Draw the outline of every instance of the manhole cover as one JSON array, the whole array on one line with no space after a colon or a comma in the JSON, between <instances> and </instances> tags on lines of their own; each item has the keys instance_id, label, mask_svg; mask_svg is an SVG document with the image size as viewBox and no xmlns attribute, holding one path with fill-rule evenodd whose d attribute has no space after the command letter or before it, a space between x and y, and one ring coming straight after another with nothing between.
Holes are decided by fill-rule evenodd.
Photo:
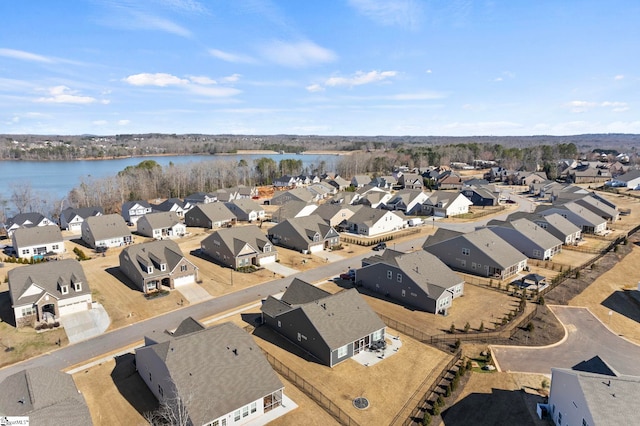
<instances>
[{"instance_id":1,"label":"manhole cover","mask_svg":"<svg viewBox=\"0 0 640 426\"><path fill-rule=\"evenodd\" d=\"M354 399L353 404L357 409L363 410L369 407L369 401L364 397L359 397Z\"/></svg>"}]
</instances>

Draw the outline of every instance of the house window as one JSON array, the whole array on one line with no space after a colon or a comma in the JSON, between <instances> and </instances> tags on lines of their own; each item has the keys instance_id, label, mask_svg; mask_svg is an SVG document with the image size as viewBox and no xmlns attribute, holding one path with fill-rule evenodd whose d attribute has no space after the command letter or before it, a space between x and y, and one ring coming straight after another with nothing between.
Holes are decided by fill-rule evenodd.
<instances>
[{"instance_id":1,"label":"house window","mask_svg":"<svg viewBox=\"0 0 640 426\"><path fill-rule=\"evenodd\" d=\"M469 256L470 254L470 249L466 248L462 248L462 255Z\"/></svg>"},{"instance_id":2,"label":"house window","mask_svg":"<svg viewBox=\"0 0 640 426\"><path fill-rule=\"evenodd\" d=\"M382 339L383 337L383 329L382 329L375 331L372 335L372 340L374 341L378 341Z\"/></svg>"},{"instance_id":3,"label":"house window","mask_svg":"<svg viewBox=\"0 0 640 426\"><path fill-rule=\"evenodd\" d=\"M393 275L393 273L390 269L388 272L387 270L387 279L392 279Z\"/></svg>"},{"instance_id":4,"label":"house window","mask_svg":"<svg viewBox=\"0 0 640 426\"><path fill-rule=\"evenodd\" d=\"M188 271L186 270L188 269L187 265L181 265L180 270L182 272Z\"/></svg>"},{"instance_id":5,"label":"house window","mask_svg":"<svg viewBox=\"0 0 640 426\"><path fill-rule=\"evenodd\" d=\"M298 332L297 335L297 340L300 341L301 341L301 333Z\"/></svg>"},{"instance_id":6,"label":"house window","mask_svg":"<svg viewBox=\"0 0 640 426\"><path fill-rule=\"evenodd\" d=\"M541 257L542 253L540 250L533 250L533 256L534 258Z\"/></svg>"},{"instance_id":7,"label":"house window","mask_svg":"<svg viewBox=\"0 0 640 426\"><path fill-rule=\"evenodd\" d=\"M244 406L242 410L243 411L242 415L243 417L247 417L249 413L249 408L248 406Z\"/></svg>"},{"instance_id":8,"label":"house window","mask_svg":"<svg viewBox=\"0 0 640 426\"><path fill-rule=\"evenodd\" d=\"M254 403L251 403L251 412L252 414L256 412L257 410L257 406L256 402L252 402Z\"/></svg>"},{"instance_id":9,"label":"house window","mask_svg":"<svg viewBox=\"0 0 640 426\"><path fill-rule=\"evenodd\" d=\"M560 411L558 414L558 425L561 425L562 423L562 414Z\"/></svg>"},{"instance_id":10,"label":"house window","mask_svg":"<svg viewBox=\"0 0 640 426\"><path fill-rule=\"evenodd\" d=\"M397 282L402 282L402 275L403 274L399 273L397 275Z\"/></svg>"},{"instance_id":11,"label":"house window","mask_svg":"<svg viewBox=\"0 0 640 426\"><path fill-rule=\"evenodd\" d=\"M68 285L62 285L61 288L61 292L64 296L65 295L69 293L69 289Z\"/></svg>"},{"instance_id":12,"label":"house window","mask_svg":"<svg viewBox=\"0 0 640 426\"><path fill-rule=\"evenodd\" d=\"M22 252L23 255L29 254L30 253L30 249L23 249Z\"/></svg>"},{"instance_id":13,"label":"house window","mask_svg":"<svg viewBox=\"0 0 640 426\"><path fill-rule=\"evenodd\" d=\"M56 244L52 246L52 250L58 250L59 248L60 247Z\"/></svg>"},{"instance_id":14,"label":"house window","mask_svg":"<svg viewBox=\"0 0 640 426\"><path fill-rule=\"evenodd\" d=\"M277 323L278 327L281 327L281 322L279 319Z\"/></svg>"},{"instance_id":15,"label":"house window","mask_svg":"<svg viewBox=\"0 0 640 426\"><path fill-rule=\"evenodd\" d=\"M152 382L152 375L153 374L149 373L149 381Z\"/></svg>"},{"instance_id":16,"label":"house window","mask_svg":"<svg viewBox=\"0 0 640 426\"><path fill-rule=\"evenodd\" d=\"M30 306L32 307L28 307L22 308L22 314L23 318L25 316L35 315L36 312L34 307Z\"/></svg>"},{"instance_id":17,"label":"house window","mask_svg":"<svg viewBox=\"0 0 640 426\"><path fill-rule=\"evenodd\" d=\"M152 272L153 274L153 267L151 266L147 266L147 273L151 274Z\"/></svg>"},{"instance_id":18,"label":"house window","mask_svg":"<svg viewBox=\"0 0 640 426\"><path fill-rule=\"evenodd\" d=\"M162 263L160 266L160 270L162 271L166 271L166 264Z\"/></svg>"},{"instance_id":19,"label":"house window","mask_svg":"<svg viewBox=\"0 0 640 426\"><path fill-rule=\"evenodd\" d=\"M466 267L466 260L460 260L461 264L461 267Z\"/></svg>"},{"instance_id":20,"label":"house window","mask_svg":"<svg viewBox=\"0 0 640 426\"><path fill-rule=\"evenodd\" d=\"M81 291L82 287L82 284L80 282L76 282L74 285L75 292L76 291Z\"/></svg>"},{"instance_id":21,"label":"house window","mask_svg":"<svg viewBox=\"0 0 640 426\"><path fill-rule=\"evenodd\" d=\"M234 421L239 421L241 418L241 410L236 410L234 414Z\"/></svg>"},{"instance_id":22,"label":"house window","mask_svg":"<svg viewBox=\"0 0 640 426\"><path fill-rule=\"evenodd\" d=\"M474 269L475 271L476 267L476 262L472 262L472 269Z\"/></svg>"},{"instance_id":23,"label":"house window","mask_svg":"<svg viewBox=\"0 0 640 426\"><path fill-rule=\"evenodd\" d=\"M403 288L402 290L402 297L405 297L406 296L406 292Z\"/></svg>"},{"instance_id":24,"label":"house window","mask_svg":"<svg viewBox=\"0 0 640 426\"><path fill-rule=\"evenodd\" d=\"M337 356L338 358L342 358L345 357L348 353L348 345L345 345L337 349Z\"/></svg>"}]
</instances>

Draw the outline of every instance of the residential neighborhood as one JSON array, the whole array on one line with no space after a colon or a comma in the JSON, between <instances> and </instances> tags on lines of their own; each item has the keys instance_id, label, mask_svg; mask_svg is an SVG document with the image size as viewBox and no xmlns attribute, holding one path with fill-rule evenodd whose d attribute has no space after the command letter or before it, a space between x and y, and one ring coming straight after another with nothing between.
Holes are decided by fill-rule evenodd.
<instances>
[{"instance_id":1,"label":"residential neighborhood","mask_svg":"<svg viewBox=\"0 0 640 426\"><path fill-rule=\"evenodd\" d=\"M0 379L31 383L26 377L48 377L65 403L51 402L57 410L69 404L69 414L83 423L103 424L102 419L161 422L178 414L191 424L307 424L310 416L327 416L328 423L389 424L414 416L412 409L432 414L440 393L431 390L418 405L406 405L423 383L431 383L448 361L455 366L477 363L473 349L459 350L459 346L476 341L487 348L526 333L526 342L537 338L526 330L543 308L543 298L563 281L580 276L578 267L624 243L639 223L632 199L565 183L548 183L538 174L501 172L464 180L459 173L410 169L390 171L386 176L356 175L351 179L314 175L281 176L267 194L249 186L194 193L187 197L124 202L120 213L110 213L99 206L63 210L58 223L34 213L17 215L5 223L6 284L10 316L2 317L4 326L45 339L62 351L88 344L98 337L130 330L145 344L129 347L119 355L106 355L97 365L82 359L60 370L18 370L0 368ZM566 393L600 377L601 371L576 371L557 364L546 373L551 386L535 407L557 424L602 417L589 401L589 390L582 390L589 411L573 412ZM359 394L338 403L337 389L364 388L374 376L388 384L405 375L406 365L420 358L423 371L400 389L365 394L371 408L359 411ZM9 402L13 394L0 392L0 414L39 416L50 409L32 402L32 409L16 410ZM99 380L106 395L114 395L121 409L108 411L90 381ZM80 399L65 397L69 392L57 374L76 380ZM600 379L623 387L636 379L619 373ZM139 403L122 396L122 386L129 386L143 398ZM128 385L123 380L115 371L126 366ZM330 397L332 408L313 395ZM504 360L500 356L489 365L496 369ZM3 358L19 354L11 350Z\"/></svg>"}]
</instances>

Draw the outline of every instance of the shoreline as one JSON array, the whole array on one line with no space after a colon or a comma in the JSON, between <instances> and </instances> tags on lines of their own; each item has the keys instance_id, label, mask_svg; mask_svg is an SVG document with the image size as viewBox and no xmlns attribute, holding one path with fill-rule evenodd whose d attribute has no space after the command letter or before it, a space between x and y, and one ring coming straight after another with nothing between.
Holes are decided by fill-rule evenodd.
<instances>
[{"instance_id":1,"label":"shoreline","mask_svg":"<svg viewBox=\"0 0 640 426\"><path fill-rule=\"evenodd\" d=\"M83 161L98 161L121 160L131 158L164 157L171 156L179 157L184 156L221 157L239 155L334 155L338 156L351 155L357 151L333 151L313 150L305 151L299 154L293 153L286 153L280 154L279 152L268 150L239 150L232 153L218 153L214 154L200 153L167 153L145 154L128 156L110 157L84 157L69 159L0 159L0 163L3 162L60 162Z\"/></svg>"}]
</instances>

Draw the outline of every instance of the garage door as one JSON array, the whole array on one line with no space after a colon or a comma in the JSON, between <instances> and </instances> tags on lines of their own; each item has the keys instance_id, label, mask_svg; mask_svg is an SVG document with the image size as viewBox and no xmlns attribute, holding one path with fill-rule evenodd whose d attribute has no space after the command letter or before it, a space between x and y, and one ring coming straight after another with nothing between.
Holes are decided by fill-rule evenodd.
<instances>
[{"instance_id":1,"label":"garage door","mask_svg":"<svg viewBox=\"0 0 640 426\"><path fill-rule=\"evenodd\" d=\"M73 313L83 311L87 311L88 307L87 301L79 301L81 302L71 303L66 305L58 304L59 313L61 316Z\"/></svg>"},{"instance_id":2,"label":"garage door","mask_svg":"<svg viewBox=\"0 0 640 426\"><path fill-rule=\"evenodd\" d=\"M195 282L195 275L189 275L184 277L176 278L174 280L174 287L178 287L182 285L190 284Z\"/></svg>"},{"instance_id":3,"label":"garage door","mask_svg":"<svg viewBox=\"0 0 640 426\"><path fill-rule=\"evenodd\" d=\"M319 252L323 250L323 246L322 244L318 244L318 245L311 246L310 249L311 253L315 253Z\"/></svg>"},{"instance_id":4,"label":"garage door","mask_svg":"<svg viewBox=\"0 0 640 426\"><path fill-rule=\"evenodd\" d=\"M268 256L261 258L260 259L260 265L263 265L273 263L276 261L276 255L270 255L272 256Z\"/></svg>"}]
</instances>

